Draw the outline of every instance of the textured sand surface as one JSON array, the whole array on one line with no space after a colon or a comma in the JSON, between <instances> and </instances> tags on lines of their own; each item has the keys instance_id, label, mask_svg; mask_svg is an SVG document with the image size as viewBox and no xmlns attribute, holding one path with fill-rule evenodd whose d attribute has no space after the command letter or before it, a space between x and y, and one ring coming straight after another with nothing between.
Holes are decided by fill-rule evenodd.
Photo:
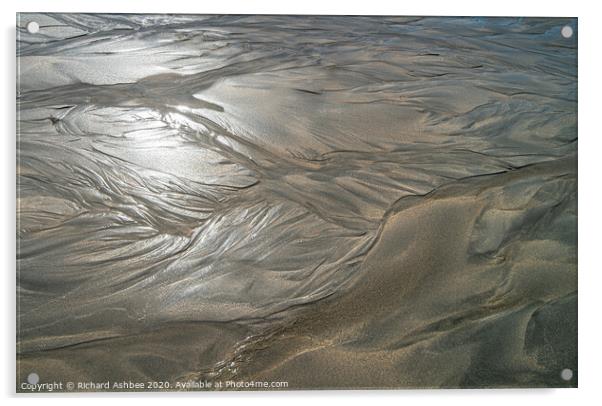
<instances>
[{"instance_id":1,"label":"textured sand surface","mask_svg":"<svg viewBox=\"0 0 602 406\"><path fill-rule=\"evenodd\" d=\"M17 195L17 391L34 371L42 382L166 381L171 383L193 381L288 381L288 388L552 387L577 385L577 32L576 19L371 17L19 14L17 25L18 96ZM29 20L39 22L41 31L32 35L24 29ZM576 35L564 39L561 28L571 25ZM575 374L568 382L560 377L566 367Z\"/></svg>"}]
</instances>

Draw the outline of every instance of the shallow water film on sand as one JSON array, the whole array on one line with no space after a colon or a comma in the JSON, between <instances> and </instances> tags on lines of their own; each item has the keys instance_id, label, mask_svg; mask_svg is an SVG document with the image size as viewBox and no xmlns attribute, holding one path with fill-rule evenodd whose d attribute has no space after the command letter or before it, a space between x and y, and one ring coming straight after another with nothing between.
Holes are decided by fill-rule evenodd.
<instances>
[{"instance_id":1,"label":"shallow water film on sand","mask_svg":"<svg viewBox=\"0 0 602 406\"><path fill-rule=\"evenodd\" d=\"M21 14L17 16L17 391L315 389L386 388L577 387L577 19L545 18L427 18L418 17ZM28 33L26 25L35 20L40 31Z\"/></svg>"}]
</instances>

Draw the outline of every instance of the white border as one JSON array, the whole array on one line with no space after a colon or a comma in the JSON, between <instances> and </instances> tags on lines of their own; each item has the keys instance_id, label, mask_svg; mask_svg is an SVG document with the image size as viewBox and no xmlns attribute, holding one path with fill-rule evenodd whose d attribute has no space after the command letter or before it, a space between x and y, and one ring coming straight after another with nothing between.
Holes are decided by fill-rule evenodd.
<instances>
[{"instance_id":1,"label":"white border","mask_svg":"<svg viewBox=\"0 0 602 406\"><path fill-rule=\"evenodd\" d=\"M52 0L54 1L20 0L17 6L20 11L38 12L42 11L75 12L168 13L219 14L347 14L376 15L425 15L462 16L466 15L487 16L551 16L574 17L581 8L575 2L563 1L531 2L516 0L508 0L497 2L490 2L471 0L439 1L422 0L410 2L387 0L351 1L308 0L293 2L270 0L256 0L252 1L236 0L200 1L187 0L157 1L150 0L142 2L136 1L112 0L80 2L71 0Z\"/></svg>"},{"instance_id":2,"label":"white border","mask_svg":"<svg viewBox=\"0 0 602 406\"><path fill-rule=\"evenodd\" d=\"M0 225L2 238L0 248L4 262L3 306L2 365L0 372L1 392L10 405L17 400L26 404L38 401L47 404L101 404L133 401L137 394L53 395L14 395L15 303L15 15L17 11L164 13L295 14L432 15L523 16L559 16L579 17L579 312L579 389L517 390L359 391L322 391L308 392L157 394L144 395L144 403L159 405L171 399L176 402L200 404L271 404L303 405L323 401L350 404L363 404L372 400L399 405L444 403L452 405L505 405L512 403L535 402L547 405L589 404L599 397L597 380L600 374L600 317L598 313L602 270L598 255L601 239L600 208L602 197L599 191L602 186L600 169L602 145L600 99L602 95L600 84L600 29L602 22L592 2L562 1L528 2L524 0L482 1L431 1L427 0L395 1L366 0L353 2L347 1L306 0L300 2L227 0L205 1L156 0L138 1L116 0L79 1L74 0L22 0L2 3L2 92L0 100L4 130L2 137L2 214Z\"/></svg>"}]
</instances>

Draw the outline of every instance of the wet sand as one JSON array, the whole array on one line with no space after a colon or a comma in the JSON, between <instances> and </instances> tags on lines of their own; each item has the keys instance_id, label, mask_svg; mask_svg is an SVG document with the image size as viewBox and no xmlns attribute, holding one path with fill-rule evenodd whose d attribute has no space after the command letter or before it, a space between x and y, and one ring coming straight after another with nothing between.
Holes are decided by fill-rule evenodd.
<instances>
[{"instance_id":1,"label":"wet sand","mask_svg":"<svg viewBox=\"0 0 602 406\"><path fill-rule=\"evenodd\" d=\"M45 382L171 382L206 381L287 381L289 389L548 387L577 387L577 39L560 36L562 26L577 28L575 19L286 16L196 16L21 14L18 20L17 274L17 392L33 371ZM29 34L23 27L31 20L40 22L40 34ZM575 374L568 382L560 377L566 367Z\"/></svg>"}]
</instances>

